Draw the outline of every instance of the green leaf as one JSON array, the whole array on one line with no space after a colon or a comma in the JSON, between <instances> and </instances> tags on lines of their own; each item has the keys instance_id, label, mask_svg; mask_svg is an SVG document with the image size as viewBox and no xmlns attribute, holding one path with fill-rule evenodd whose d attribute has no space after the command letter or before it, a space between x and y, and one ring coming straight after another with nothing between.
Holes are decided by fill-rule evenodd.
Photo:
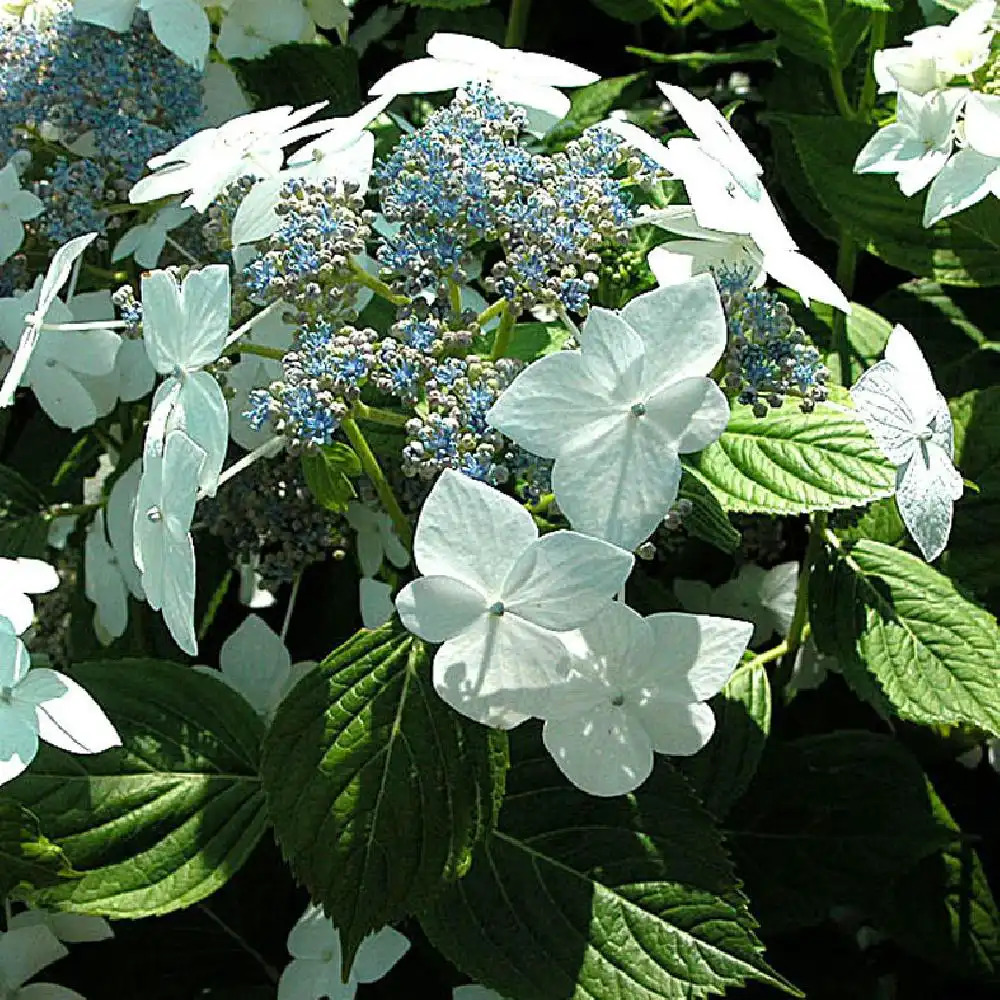
<instances>
[{"instance_id":1,"label":"green leaf","mask_svg":"<svg viewBox=\"0 0 1000 1000\"><path fill-rule=\"evenodd\" d=\"M890 264L941 283L970 286L1000 285L1000 203L991 198L928 229L922 226L923 196L904 198L891 176L855 175L852 168L858 153L874 132L867 124L826 115L772 114L768 119L778 131L789 134L812 196L829 216L865 249Z\"/></svg>"},{"instance_id":2,"label":"green leaf","mask_svg":"<svg viewBox=\"0 0 1000 1000\"><path fill-rule=\"evenodd\" d=\"M529 363L541 357L561 350L571 336L569 330L561 323L525 322L516 325L512 333L510 346L505 353L506 357L514 358ZM495 331L491 331L483 337L484 353L490 353L495 339Z\"/></svg>"},{"instance_id":3,"label":"green leaf","mask_svg":"<svg viewBox=\"0 0 1000 1000\"><path fill-rule=\"evenodd\" d=\"M309 43L294 42L277 46L261 59L232 59L231 63L244 87L257 98L256 107L265 108L286 104L302 107L320 101L331 102L319 114L334 117L349 115L357 110L362 102L358 73L358 57L354 49L348 46L334 45L323 42Z\"/></svg>"},{"instance_id":4,"label":"green leaf","mask_svg":"<svg viewBox=\"0 0 1000 1000\"><path fill-rule=\"evenodd\" d=\"M525 1000L583 1000L588 997L701 998L754 978L795 993L764 961L749 912L717 830L682 778L668 766L661 766L636 794L608 799L587 796L569 785L536 743L520 733L512 743L513 759L499 828L477 849L470 872L443 892L418 916L433 945L470 977L503 994Z\"/></svg>"},{"instance_id":5,"label":"green leaf","mask_svg":"<svg viewBox=\"0 0 1000 1000\"><path fill-rule=\"evenodd\" d=\"M864 904L884 891L895 878L954 839L954 832L936 816L924 774L913 756L891 737L863 731L839 731L783 744L767 755L755 781L727 823L739 866L764 929L771 934L824 921L833 905Z\"/></svg>"},{"instance_id":6,"label":"green leaf","mask_svg":"<svg viewBox=\"0 0 1000 1000\"><path fill-rule=\"evenodd\" d=\"M79 665L71 673L104 709L122 737L123 747L94 756L77 756L44 746L30 768L4 790L37 816L44 830L64 852L81 878L33 894L33 903L49 908L119 918L137 918L163 914L195 904L225 883L245 862L267 828L264 797L257 771L262 724L246 701L220 681L180 665L150 660L120 660Z\"/></svg>"},{"instance_id":7,"label":"green leaf","mask_svg":"<svg viewBox=\"0 0 1000 1000\"><path fill-rule=\"evenodd\" d=\"M603 79L593 84L572 90L571 106L566 118L555 127L546 139L548 145L563 143L579 135L587 128L606 118L613 108L625 106L642 96L647 76L644 72Z\"/></svg>"},{"instance_id":8,"label":"green leaf","mask_svg":"<svg viewBox=\"0 0 1000 1000\"><path fill-rule=\"evenodd\" d=\"M396 0L396 2L412 6L424 8L447 10L458 10L485 6L489 4L491 0Z\"/></svg>"},{"instance_id":9,"label":"green leaf","mask_svg":"<svg viewBox=\"0 0 1000 1000\"><path fill-rule=\"evenodd\" d=\"M912 554L878 542L865 539L828 557L837 564L834 586L829 589L836 604L816 608L816 625L827 629L819 648L863 664L900 717L922 724L969 724L1000 736L1000 687L996 682L996 664L1000 658L1000 635L995 617L963 594L954 582Z\"/></svg>"},{"instance_id":10,"label":"green leaf","mask_svg":"<svg viewBox=\"0 0 1000 1000\"><path fill-rule=\"evenodd\" d=\"M463 718L444 704L432 687L429 650L395 621L375 631L358 633L297 686L280 708L265 741L263 773L269 808L281 847L294 872L334 920L342 935L345 975L361 941L368 933L422 906L469 867L472 848L495 822L506 764L505 738Z\"/></svg>"},{"instance_id":11,"label":"green leaf","mask_svg":"<svg viewBox=\"0 0 1000 1000\"><path fill-rule=\"evenodd\" d=\"M946 571L979 590L985 591L1000 584L1000 387L995 387L970 392L949 403L955 431L955 463L964 477L976 484L979 492L969 489L956 505L951 537L942 563Z\"/></svg>"},{"instance_id":12,"label":"green leaf","mask_svg":"<svg viewBox=\"0 0 1000 1000\"><path fill-rule=\"evenodd\" d=\"M717 442L685 461L686 467L712 491L724 509L744 513L795 514L861 505L892 494L895 484L895 472L878 449L863 422L851 412L820 404L811 415L790 409L769 412L765 418L754 418L750 407L735 405L727 429Z\"/></svg>"},{"instance_id":13,"label":"green leaf","mask_svg":"<svg viewBox=\"0 0 1000 1000\"><path fill-rule=\"evenodd\" d=\"M867 11L842 0L744 0L743 7L759 27L777 31L780 43L796 54L812 62L838 72L847 65L867 30L870 16Z\"/></svg>"},{"instance_id":14,"label":"green leaf","mask_svg":"<svg viewBox=\"0 0 1000 1000\"><path fill-rule=\"evenodd\" d=\"M632 24L638 24L651 18L657 16L657 10L651 0L591 0L592 4L605 13L619 20Z\"/></svg>"},{"instance_id":15,"label":"green leaf","mask_svg":"<svg viewBox=\"0 0 1000 1000\"><path fill-rule=\"evenodd\" d=\"M47 548L48 522L40 513L49 506L43 493L14 469L0 465L0 557L14 557L21 556L37 558L43 557Z\"/></svg>"},{"instance_id":16,"label":"green leaf","mask_svg":"<svg viewBox=\"0 0 1000 1000\"><path fill-rule=\"evenodd\" d=\"M0 518L18 514L36 514L46 507L47 502L43 493L14 469L0 465Z\"/></svg>"},{"instance_id":17,"label":"green leaf","mask_svg":"<svg viewBox=\"0 0 1000 1000\"><path fill-rule=\"evenodd\" d=\"M763 666L753 668L745 666L739 668L723 689L711 702L716 719L716 731L708 745L692 758L678 758L677 765L690 781L704 804L715 817L723 819L749 786L755 774L768 739L771 723L771 692L767 674Z\"/></svg>"},{"instance_id":18,"label":"green leaf","mask_svg":"<svg viewBox=\"0 0 1000 1000\"><path fill-rule=\"evenodd\" d=\"M345 512L349 501L355 498L356 493L351 479L361 475L361 463L355 452L346 444L335 442L331 444L303 450L302 455L302 466L307 485L315 498L321 505L336 513Z\"/></svg>"},{"instance_id":19,"label":"green leaf","mask_svg":"<svg viewBox=\"0 0 1000 1000\"><path fill-rule=\"evenodd\" d=\"M36 889L57 884L73 873L65 853L41 833L37 818L17 802L0 798L0 900L5 899L15 888Z\"/></svg>"},{"instance_id":20,"label":"green leaf","mask_svg":"<svg viewBox=\"0 0 1000 1000\"><path fill-rule=\"evenodd\" d=\"M737 550L741 541L741 535L732 523L713 492L698 478L685 469L682 476L678 497L690 501L693 506L691 512L683 519L683 525L688 534L715 546L724 552L731 554Z\"/></svg>"},{"instance_id":21,"label":"green leaf","mask_svg":"<svg viewBox=\"0 0 1000 1000\"><path fill-rule=\"evenodd\" d=\"M880 928L890 935L896 943L920 959L960 976L995 980L1000 974L1000 915L979 857L933 789L929 788L931 804L938 822L953 832L953 840L939 853L925 859L900 879L876 901L875 915Z\"/></svg>"}]
</instances>

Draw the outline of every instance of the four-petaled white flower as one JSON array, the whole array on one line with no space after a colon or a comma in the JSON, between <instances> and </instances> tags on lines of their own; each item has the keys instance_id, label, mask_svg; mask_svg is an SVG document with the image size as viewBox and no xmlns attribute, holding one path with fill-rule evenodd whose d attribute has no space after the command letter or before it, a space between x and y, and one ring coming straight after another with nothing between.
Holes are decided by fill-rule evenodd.
<instances>
[{"instance_id":1,"label":"four-petaled white flower","mask_svg":"<svg viewBox=\"0 0 1000 1000\"><path fill-rule=\"evenodd\" d=\"M906 329L898 325L892 330L883 359L861 376L849 393L880 449L896 468L896 499L901 517L926 560L933 561L945 548L951 528L954 501L963 494L963 479L953 465L954 446L952 421L946 400L937 389L929 368L914 339Z\"/></svg>"},{"instance_id":2,"label":"four-petaled white flower","mask_svg":"<svg viewBox=\"0 0 1000 1000\"><path fill-rule=\"evenodd\" d=\"M996 8L994 0L980 0L963 11L948 25L932 25L904 36L911 45L881 50L874 55L873 68L881 93L905 90L920 95L945 87L953 77L972 74L987 62L994 31L989 27Z\"/></svg>"},{"instance_id":3,"label":"four-petaled white flower","mask_svg":"<svg viewBox=\"0 0 1000 1000\"><path fill-rule=\"evenodd\" d=\"M24 228L22 223L38 216L43 210L44 206L40 199L31 192L22 190L20 178L14 163L8 162L0 171L0 264L10 258L22 244L24 237Z\"/></svg>"},{"instance_id":4,"label":"four-petaled white flower","mask_svg":"<svg viewBox=\"0 0 1000 1000\"><path fill-rule=\"evenodd\" d=\"M278 1000L354 1000L359 984L375 982L384 977L408 951L410 943L405 936L390 927L385 927L364 939L359 947L346 983L342 979L341 969L342 955L338 930L317 905L310 905L291 931L288 940L288 949L293 959L282 973L278 987Z\"/></svg>"},{"instance_id":5,"label":"four-petaled white flower","mask_svg":"<svg viewBox=\"0 0 1000 1000\"><path fill-rule=\"evenodd\" d=\"M197 654L197 641L194 628L195 554L190 529L198 493L198 483L206 452L180 429L167 433L162 454L150 450L143 459L144 467L135 502L133 558L141 573L141 585L151 608L161 611L169 630L180 648L192 655Z\"/></svg>"},{"instance_id":6,"label":"four-petaled white flower","mask_svg":"<svg viewBox=\"0 0 1000 1000\"><path fill-rule=\"evenodd\" d=\"M48 593L59 585L59 577L54 568L41 560L25 558L11 559L0 557L0 617L8 619L19 636L29 628L34 618L34 608L29 594Z\"/></svg>"},{"instance_id":7,"label":"four-petaled white flower","mask_svg":"<svg viewBox=\"0 0 1000 1000\"><path fill-rule=\"evenodd\" d=\"M240 0L228 10L222 23L216 46L218 53L228 60L233 58L254 59L264 56L276 45L298 41L306 41L313 27L313 22L301 0Z\"/></svg>"},{"instance_id":8,"label":"four-petaled white flower","mask_svg":"<svg viewBox=\"0 0 1000 1000\"><path fill-rule=\"evenodd\" d=\"M202 369L220 358L229 332L230 310L229 268L224 265L211 265L189 271L180 285L172 274L166 271L155 271L142 277L143 337L150 360L157 372L167 376L154 396L145 450L160 447L166 435L176 429L182 430L207 453L199 484L206 494L214 495L228 445L229 413L223 392L217 380Z\"/></svg>"},{"instance_id":9,"label":"four-petaled white flower","mask_svg":"<svg viewBox=\"0 0 1000 1000\"><path fill-rule=\"evenodd\" d=\"M199 665L195 669L221 680L240 694L260 716L268 720L272 718L282 700L302 677L317 664L313 661L304 661L293 665L290 654L281 638L257 615L251 613L224 642L220 651L218 670Z\"/></svg>"},{"instance_id":10,"label":"four-petaled white flower","mask_svg":"<svg viewBox=\"0 0 1000 1000\"><path fill-rule=\"evenodd\" d=\"M0 996L7 1000L85 1000L75 991L52 983L39 983L25 984L43 969L67 956L69 952L47 926L19 926L0 933Z\"/></svg>"},{"instance_id":11,"label":"four-petaled white flower","mask_svg":"<svg viewBox=\"0 0 1000 1000\"><path fill-rule=\"evenodd\" d=\"M226 186L242 176L271 177L280 170L284 158L283 149L297 140L326 131L329 126L324 122L302 127L302 122L328 103L323 101L297 111L286 105L247 114L230 120L218 127L203 130L185 140L171 150L150 159L147 166L155 172L137 182L128 194L131 203L142 203L188 192L182 204L202 213Z\"/></svg>"},{"instance_id":12,"label":"four-petaled white flower","mask_svg":"<svg viewBox=\"0 0 1000 1000\"><path fill-rule=\"evenodd\" d=\"M729 418L729 405L724 394L708 375L720 358L726 346L726 324L715 281L703 274L685 283L662 288L635 298L619 313L593 308L581 332L581 350L555 352L536 361L519 375L487 414L487 422L535 454L555 460L551 478L557 501L575 529L632 550L652 534L676 499L681 473L680 454L703 450L723 433Z\"/></svg>"},{"instance_id":13,"label":"four-petaled white flower","mask_svg":"<svg viewBox=\"0 0 1000 1000\"><path fill-rule=\"evenodd\" d=\"M396 607L405 628L431 643L443 643L434 656L433 683L440 696L462 714L486 724L510 728L538 713L549 691L562 677L566 652L558 634L578 627L594 615L624 584L634 563L632 554L602 541L569 531L558 531L540 537L531 515L514 500L453 470L444 470L421 509L414 541L414 559L422 576L407 585L396 598Z\"/></svg>"},{"instance_id":14,"label":"four-petaled white flower","mask_svg":"<svg viewBox=\"0 0 1000 1000\"><path fill-rule=\"evenodd\" d=\"M166 242L168 232L182 225L195 215L192 209L183 207L176 202L165 206L145 222L131 228L116 244L111 259L116 262L132 255L139 266L145 269L153 269L157 267Z\"/></svg>"},{"instance_id":15,"label":"four-petaled white flower","mask_svg":"<svg viewBox=\"0 0 1000 1000\"><path fill-rule=\"evenodd\" d=\"M557 87L571 88L589 85L599 80L599 76L569 62L539 53L531 53L512 48L503 48L482 38L458 34L438 32L431 36L426 47L428 56L396 67L379 79L369 91L371 95L395 95L444 91L460 87L472 81L487 81L501 100L526 108L529 112L529 130L542 134L569 112L570 100Z\"/></svg>"},{"instance_id":16,"label":"four-petaled white flower","mask_svg":"<svg viewBox=\"0 0 1000 1000\"><path fill-rule=\"evenodd\" d=\"M74 16L79 20L103 26L120 33L130 30L137 6L148 15L152 31L161 43L183 61L201 70L204 66L211 38L210 24L202 4L196 0L74 0Z\"/></svg>"},{"instance_id":17,"label":"four-petaled white flower","mask_svg":"<svg viewBox=\"0 0 1000 1000\"><path fill-rule=\"evenodd\" d=\"M793 617L796 600L799 567L796 562L786 562L766 570L752 563L744 565L735 578L715 588L702 581L678 579L674 580L674 591L684 609L692 613L738 618L752 622L755 628L749 644L754 645L768 639L776 633L783 637L787 635Z\"/></svg>"},{"instance_id":18,"label":"four-petaled white flower","mask_svg":"<svg viewBox=\"0 0 1000 1000\"><path fill-rule=\"evenodd\" d=\"M959 129L962 146L940 171L930 186L924 211L923 224L929 226L942 219L972 206L989 194L1000 197L1000 96L970 93L966 99L964 119Z\"/></svg>"},{"instance_id":19,"label":"four-petaled white flower","mask_svg":"<svg viewBox=\"0 0 1000 1000\"><path fill-rule=\"evenodd\" d=\"M37 753L39 739L70 753L95 754L121 744L118 734L94 700L73 679L48 668L31 668L29 655L13 624L5 617L0 616L0 785L13 780L27 768Z\"/></svg>"},{"instance_id":20,"label":"four-petaled white flower","mask_svg":"<svg viewBox=\"0 0 1000 1000\"><path fill-rule=\"evenodd\" d=\"M694 755L711 739L716 718L706 701L720 691L738 664L754 628L749 622L680 613L661 613L644 618L621 603L613 602L591 621L565 639L572 656L569 675L546 703L543 742L562 772L575 785L591 795L610 796L625 794L640 786L652 772L654 752L672 755Z\"/></svg>"},{"instance_id":21,"label":"four-petaled white flower","mask_svg":"<svg viewBox=\"0 0 1000 1000\"><path fill-rule=\"evenodd\" d=\"M900 89L897 99L897 121L879 130L858 154L854 167L856 173L895 174L900 190L908 197L923 189L941 172L953 150L956 121L967 96L967 91L956 88L919 95Z\"/></svg>"}]
</instances>

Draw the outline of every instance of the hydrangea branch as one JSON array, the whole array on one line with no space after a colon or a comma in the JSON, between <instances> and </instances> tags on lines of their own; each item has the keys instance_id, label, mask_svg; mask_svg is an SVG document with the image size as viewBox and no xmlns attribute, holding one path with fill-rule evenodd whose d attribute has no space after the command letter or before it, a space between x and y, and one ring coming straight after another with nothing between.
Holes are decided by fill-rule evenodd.
<instances>
[{"instance_id":1,"label":"hydrangea branch","mask_svg":"<svg viewBox=\"0 0 1000 1000\"><path fill-rule=\"evenodd\" d=\"M354 416L358 419L373 423L394 427L405 427L410 418L404 414L395 412L378 407L367 405L358 400L353 406Z\"/></svg>"},{"instance_id":2,"label":"hydrangea branch","mask_svg":"<svg viewBox=\"0 0 1000 1000\"><path fill-rule=\"evenodd\" d=\"M511 0L511 4L505 37L505 46L509 48L522 48L526 39L528 22L531 10L531 0Z\"/></svg>"},{"instance_id":3,"label":"hydrangea branch","mask_svg":"<svg viewBox=\"0 0 1000 1000\"><path fill-rule=\"evenodd\" d=\"M496 334L493 347L490 354L490 359L495 360L504 357L509 347L514 325L514 315L505 298L502 302L504 307L500 313L501 319Z\"/></svg>"},{"instance_id":4,"label":"hydrangea branch","mask_svg":"<svg viewBox=\"0 0 1000 1000\"><path fill-rule=\"evenodd\" d=\"M369 289L382 298L396 306L404 305L408 303L407 297L396 293L384 282L370 274L352 260L350 267L351 277L356 283Z\"/></svg>"},{"instance_id":5,"label":"hydrangea branch","mask_svg":"<svg viewBox=\"0 0 1000 1000\"><path fill-rule=\"evenodd\" d=\"M874 11L872 15L870 33L869 54L864 81L859 101L858 116L863 120L867 121L875 102L877 94L877 83L874 70L874 62L875 54L885 47L888 22L888 14L884 11Z\"/></svg>"}]
</instances>

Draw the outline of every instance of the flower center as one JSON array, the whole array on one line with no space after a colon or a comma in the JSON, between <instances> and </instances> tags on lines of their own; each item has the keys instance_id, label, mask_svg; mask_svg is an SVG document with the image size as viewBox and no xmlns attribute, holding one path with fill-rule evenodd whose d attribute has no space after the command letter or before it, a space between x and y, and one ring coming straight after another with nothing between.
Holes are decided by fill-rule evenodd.
<instances>
[{"instance_id":1,"label":"flower center","mask_svg":"<svg viewBox=\"0 0 1000 1000\"><path fill-rule=\"evenodd\" d=\"M501 601L496 601L488 608L489 614L499 617L503 615L506 609L504 603Z\"/></svg>"},{"instance_id":2,"label":"flower center","mask_svg":"<svg viewBox=\"0 0 1000 1000\"><path fill-rule=\"evenodd\" d=\"M163 515L161 509L157 506L154 505L147 510L146 516L149 521L153 523L158 523L162 521Z\"/></svg>"},{"instance_id":3,"label":"flower center","mask_svg":"<svg viewBox=\"0 0 1000 1000\"><path fill-rule=\"evenodd\" d=\"M618 691L610 700L611 705L615 707L623 707L625 700L624 692Z\"/></svg>"},{"instance_id":4,"label":"flower center","mask_svg":"<svg viewBox=\"0 0 1000 1000\"><path fill-rule=\"evenodd\" d=\"M637 402L632 405L630 409L631 414L635 417L643 417L646 413L646 408L645 404L641 402Z\"/></svg>"}]
</instances>

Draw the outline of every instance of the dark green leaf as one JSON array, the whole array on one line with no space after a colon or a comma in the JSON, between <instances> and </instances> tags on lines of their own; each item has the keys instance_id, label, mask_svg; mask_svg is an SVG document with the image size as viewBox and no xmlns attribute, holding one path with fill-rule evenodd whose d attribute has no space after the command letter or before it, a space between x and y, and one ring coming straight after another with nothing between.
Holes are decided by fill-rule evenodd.
<instances>
[{"instance_id":1,"label":"dark green leaf","mask_svg":"<svg viewBox=\"0 0 1000 1000\"><path fill-rule=\"evenodd\" d=\"M329 510L340 513L347 509L347 505L356 495L351 479L361 475L361 465L358 456L349 446L338 442L307 449L302 452L302 466L307 485L317 501Z\"/></svg>"},{"instance_id":2,"label":"dark green leaf","mask_svg":"<svg viewBox=\"0 0 1000 1000\"><path fill-rule=\"evenodd\" d=\"M731 554L738 549L741 539L739 531L735 528L713 492L698 478L684 470L682 477L678 496L691 502L693 506L691 512L683 520L684 529L692 536L712 544L724 552Z\"/></svg>"},{"instance_id":3,"label":"dark green leaf","mask_svg":"<svg viewBox=\"0 0 1000 1000\"><path fill-rule=\"evenodd\" d=\"M777 31L779 42L793 52L809 61L838 72L847 65L867 30L870 16L867 11L842 0L743 0L744 9L759 26Z\"/></svg>"},{"instance_id":4,"label":"dark green leaf","mask_svg":"<svg viewBox=\"0 0 1000 1000\"><path fill-rule=\"evenodd\" d=\"M396 0L396 2L412 6L424 8L447 10L458 10L485 6L489 4L491 0Z\"/></svg>"},{"instance_id":5,"label":"dark green leaf","mask_svg":"<svg viewBox=\"0 0 1000 1000\"><path fill-rule=\"evenodd\" d=\"M120 918L138 918L166 913L192 905L220 887L243 865L268 825L263 793L257 771L262 724L244 700L222 682L181 665L149 660L122 660L82 664L72 674L99 703L120 733L124 746L95 756L77 756L44 746L28 771L4 788L7 793L35 814L46 832L64 852L81 878L33 894L34 902L49 908Z\"/></svg>"},{"instance_id":6,"label":"dark green leaf","mask_svg":"<svg viewBox=\"0 0 1000 1000\"><path fill-rule=\"evenodd\" d=\"M638 24L653 17L657 16L657 9L650 0L591 0L592 4L605 13L619 20L632 24Z\"/></svg>"},{"instance_id":7,"label":"dark green leaf","mask_svg":"<svg viewBox=\"0 0 1000 1000\"><path fill-rule=\"evenodd\" d=\"M426 646L393 622L373 632L360 632L302 681L280 708L266 739L263 770L269 808L281 846L294 872L333 918L341 933L346 972L364 935L422 906L468 868L473 846L494 824L506 761L503 737L461 717L443 703L431 684L430 656Z\"/></svg>"},{"instance_id":8,"label":"dark green leaf","mask_svg":"<svg viewBox=\"0 0 1000 1000\"><path fill-rule=\"evenodd\" d=\"M646 73L638 73L625 76L603 79L591 85L572 90L571 107L564 121L560 122L547 137L548 143L561 143L578 136L587 128L606 118L612 109L624 106L640 97L645 87Z\"/></svg>"},{"instance_id":9,"label":"dark green leaf","mask_svg":"<svg viewBox=\"0 0 1000 1000\"><path fill-rule=\"evenodd\" d=\"M55 885L73 873L65 853L42 834L36 817L17 802L0 798L0 901L8 896L15 888L34 889Z\"/></svg>"}]
</instances>

